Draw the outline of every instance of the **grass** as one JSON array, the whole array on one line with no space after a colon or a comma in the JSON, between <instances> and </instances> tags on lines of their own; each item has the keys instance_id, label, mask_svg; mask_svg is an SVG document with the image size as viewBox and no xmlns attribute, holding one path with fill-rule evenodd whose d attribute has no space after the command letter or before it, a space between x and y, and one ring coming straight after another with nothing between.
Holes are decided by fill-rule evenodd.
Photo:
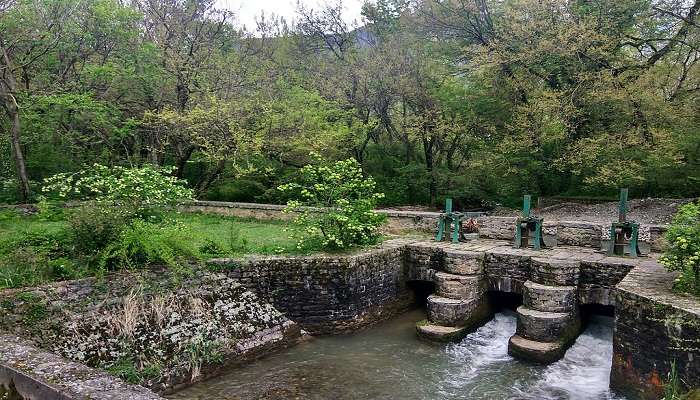
<instances>
[{"instance_id":1,"label":"grass","mask_svg":"<svg viewBox=\"0 0 700 400\"><path fill-rule=\"evenodd\" d=\"M295 229L283 221L263 221L259 220L198 213L169 213L165 216L188 227L192 236L191 239L197 248L202 249L204 254L214 256L238 256L252 254L298 254L306 252L296 248L296 240L289 237Z\"/></svg>"},{"instance_id":2,"label":"grass","mask_svg":"<svg viewBox=\"0 0 700 400\"><path fill-rule=\"evenodd\" d=\"M100 253L96 250L89 251L81 250L81 239L72 234L72 229L68 219L75 210L49 215L22 215L13 210L0 210L0 288L35 286L48 282L79 278L98 274L105 269L137 268L149 264L158 264L161 260L184 259L199 261L215 257L237 257L254 254L268 255L275 254L302 254L317 250L313 248L298 249L296 240L290 237L295 228L282 221L265 221L207 214L168 212L164 213L138 232L128 230L129 238L111 244L110 248L116 254L108 265L99 263Z\"/></svg>"}]
</instances>

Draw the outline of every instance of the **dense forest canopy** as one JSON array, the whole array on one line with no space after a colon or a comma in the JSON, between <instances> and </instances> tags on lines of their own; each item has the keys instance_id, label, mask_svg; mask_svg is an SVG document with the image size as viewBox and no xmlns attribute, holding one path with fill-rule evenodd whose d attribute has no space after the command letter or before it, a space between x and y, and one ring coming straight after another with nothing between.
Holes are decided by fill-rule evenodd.
<instances>
[{"instance_id":1,"label":"dense forest canopy","mask_svg":"<svg viewBox=\"0 0 700 400\"><path fill-rule=\"evenodd\" d=\"M299 6L293 22L275 18L260 19L256 30L245 31L229 11L217 9L215 0L0 0L0 202L35 201L41 180L56 173L77 171L95 163L124 166L154 165L174 167L174 174L187 180L200 198L273 202L285 200L276 188L317 153L329 159L355 158L386 195L385 204L434 204L448 194L464 204L511 201L526 191L543 195L609 195L625 185L637 196L700 196L700 2L691 0L378 0L364 3L362 21L350 25L343 17L343 3L331 2L317 10Z\"/></svg>"}]
</instances>

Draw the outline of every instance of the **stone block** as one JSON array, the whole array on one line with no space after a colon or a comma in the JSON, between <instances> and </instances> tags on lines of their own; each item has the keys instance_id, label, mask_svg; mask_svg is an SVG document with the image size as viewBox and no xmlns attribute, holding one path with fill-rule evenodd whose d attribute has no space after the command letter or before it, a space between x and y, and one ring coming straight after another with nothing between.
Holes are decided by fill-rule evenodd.
<instances>
[{"instance_id":1,"label":"stone block","mask_svg":"<svg viewBox=\"0 0 700 400\"><path fill-rule=\"evenodd\" d=\"M444 270L449 273L460 275L478 275L483 273L484 269L484 252L461 251L447 250L444 257Z\"/></svg>"},{"instance_id":2,"label":"stone block","mask_svg":"<svg viewBox=\"0 0 700 400\"><path fill-rule=\"evenodd\" d=\"M579 279L579 261L543 258L532 258L530 268L530 280L544 285L561 286L574 286L578 285Z\"/></svg>"},{"instance_id":3,"label":"stone block","mask_svg":"<svg viewBox=\"0 0 700 400\"><path fill-rule=\"evenodd\" d=\"M459 326L464 324L478 308L483 301L479 299L471 300L459 300L432 295L427 298L427 309L428 319L435 324L446 326Z\"/></svg>"},{"instance_id":4,"label":"stone block","mask_svg":"<svg viewBox=\"0 0 700 400\"><path fill-rule=\"evenodd\" d=\"M543 342L561 342L566 344L574 341L581 328L581 324L580 319L577 314L571 313L564 313L546 312L534 310L522 306L517 309L518 319L516 332L520 336L527 339Z\"/></svg>"},{"instance_id":5,"label":"stone block","mask_svg":"<svg viewBox=\"0 0 700 400\"><path fill-rule=\"evenodd\" d=\"M534 341L515 335L510 338L508 348L508 353L512 356L523 360L546 364L554 362L562 358L566 351L566 347L561 342L553 342L547 343Z\"/></svg>"},{"instance_id":6,"label":"stone block","mask_svg":"<svg viewBox=\"0 0 700 400\"><path fill-rule=\"evenodd\" d=\"M464 338L470 331L465 327L451 327L431 324L423 321L416 324L416 329L419 339L421 339L432 342L457 342Z\"/></svg>"},{"instance_id":7,"label":"stone block","mask_svg":"<svg viewBox=\"0 0 700 400\"><path fill-rule=\"evenodd\" d=\"M485 291L485 284L484 279L480 276L465 276L439 272L435 274L437 293L440 296L454 299L467 300L472 300L480 298Z\"/></svg>"},{"instance_id":8,"label":"stone block","mask_svg":"<svg viewBox=\"0 0 700 400\"><path fill-rule=\"evenodd\" d=\"M573 286L551 286L538 284L531 281L527 281L524 286L524 305L532 310L555 312L570 312L575 310L577 302L577 288Z\"/></svg>"}]
</instances>

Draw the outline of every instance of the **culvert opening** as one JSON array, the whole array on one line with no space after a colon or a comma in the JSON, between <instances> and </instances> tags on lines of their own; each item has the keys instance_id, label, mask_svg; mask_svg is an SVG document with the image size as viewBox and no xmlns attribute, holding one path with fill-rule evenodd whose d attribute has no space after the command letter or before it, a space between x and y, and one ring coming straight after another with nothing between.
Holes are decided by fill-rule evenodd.
<instances>
[{"instance_id":1,"label":"culvert opening","mask_svg":"<svg viewBox=\"0 0 700 400\"><path fill-rule=\"evenodd\" d=\"M591 320L591 319L597 316L610 317L615 317L615 307L611 305L593 304L583 304L579 306L581 318L585 327Z\"/></svg>"},{"instance_id":2,"label":"culvert opening","mask_svg":"<svg viewBox=\"0 0 700 400\"><path fill-rule=\"evenodd\" d=\"M434 293L436 288L434 282L429 281L417 280L409 281L407 283L408 288L413 292L415 305L421 307L425 307L427 304L427 297Z\"/></svg>"},{"instance_id":3,"label":"culvert opening","mask_svg":"<svg viewBox=\"0 0 700 400\"><path fill-rule=\"evenodd\" d=\"M494 312L498 312L506 310L514 311L523 304L523 297L521 294L505 292L495 291L488 291L487 294L488 300Z\"/></svg>"}]
</instances>

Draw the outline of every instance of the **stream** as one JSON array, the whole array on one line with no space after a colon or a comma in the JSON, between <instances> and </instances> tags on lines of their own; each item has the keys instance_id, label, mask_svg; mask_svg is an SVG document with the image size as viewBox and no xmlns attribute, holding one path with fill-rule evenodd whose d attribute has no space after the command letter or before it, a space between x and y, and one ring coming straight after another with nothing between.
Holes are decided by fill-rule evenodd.
<instances>
[{"instance_id":1,"label":"stream","mask_svg":"<svg viewBox=\"0 0 700 400\"><path fill-rule=\"evenodd\" d=\"M489 322L456 344L436 345L418 341L415 331L415 322L425 318L424 310L413 310L390 320L353 334L317 338L225 374L170 395L170 399L224 400L263 399L277 400L288 399L400 399L404 400L467 399L531 399L622 400L608 390L612 353L613 318L595 315L563 359L546 367L518 361L507 354L507 342L516 329L516 314L511 311L500 312Z\"/></svg>"}]
</instances>

